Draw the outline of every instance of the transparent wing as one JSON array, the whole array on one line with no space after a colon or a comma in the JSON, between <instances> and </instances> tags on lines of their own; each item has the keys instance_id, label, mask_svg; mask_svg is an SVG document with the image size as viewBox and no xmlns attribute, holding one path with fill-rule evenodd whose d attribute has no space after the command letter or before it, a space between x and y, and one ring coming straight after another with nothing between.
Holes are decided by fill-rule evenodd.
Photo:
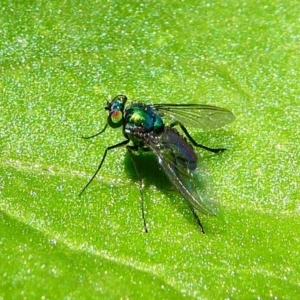
<instances>
[{"instance_id":1,"label":"transparent wing","mask_svg":"<svg viewBox=\"0 0 300 300\"><path fill-rule=\"evenodd\" d=\"M155 104L151 106L156 109L160 115L169 117L173 122L176 121L182 122L181 123L186 126L191 126L205 130L209 130L218 128L222 127L227 124L233 122L235 118L234 114L230 111L226 109L214 106L197 104Z\"/></svg>"},{"instance_id":2,"label":"transparent wing","mask_svg":"<svg viewBox=\"0 0 300 300\"><path fill-rule=\"evenodd\" d=\"M205 182L206 177L205 170L198 168L197 161L193 158L197 157L191 146L186 141L175 129L172 129L170 134L170 131L162 133L159 139L159 143L156 139L148 139L147 143L152 152L157 156L159 163L166 174L170 181L190 204L197 210L205 214L212 215L216 215L219 209L217 204L214 200L210 198L209 191ZM189 153L192 149L193 153Z\"/></svg>"}]
</instances>

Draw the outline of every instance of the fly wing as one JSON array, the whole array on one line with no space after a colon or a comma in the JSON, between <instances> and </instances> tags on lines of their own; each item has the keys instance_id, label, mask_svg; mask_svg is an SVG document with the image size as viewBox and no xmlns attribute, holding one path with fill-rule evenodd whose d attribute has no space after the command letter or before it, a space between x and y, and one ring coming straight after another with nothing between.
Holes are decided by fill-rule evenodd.
<instances>
[{"instance_id":1,"label":"fly wing","mask_svg":"<svg viewBox=\"0 0 300 300\"><path fill-rule=\"evenodd\" d=\"M156 139L149 139L147 143L152 152L157 156L159 163L166 174L170 181L190 204L197 210L205 214L212 215L216 215L218 211L218 205L209 196L209 192L205 183L205 169L201 170L197 168L197 156L193 149L181 135L174 128L166 127L166 130Z\"/></svg>"},{"instance_id":2,"label":"fly wing","mask_svg":"<svg viewBox=\"0 0 300 300\"><path fill-rule=\"evenodd\" d=\"M210 130L222 127L225 125L234 121L235 117L233 113L227 109L214 106L197 104L155 104L151 106L159 112L161 116L165 116L170 118L173 122L178 121L187 126L191 126L205 130Z\"/></svg>"}]
</instances>

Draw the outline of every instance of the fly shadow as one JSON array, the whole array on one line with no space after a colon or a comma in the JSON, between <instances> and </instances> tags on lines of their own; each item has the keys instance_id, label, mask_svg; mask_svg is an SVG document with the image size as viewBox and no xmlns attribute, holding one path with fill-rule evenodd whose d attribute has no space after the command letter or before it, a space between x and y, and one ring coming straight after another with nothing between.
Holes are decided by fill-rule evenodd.
<instances>
[{"instance_id":1,"label":"fly shadow","mask_svg":"<svg viewBox=\"0 0 300 300\"><path fill-rule=\"evenodd\" d=\"M124 158L125 172L128 178L137 183L141 180L143 184L142 187L143 198L146 204L151 201L151 192L150 187L154 186L161 192L166 195L168 199L177 212L183 216L190 224L195 224L195 221L191 212L188 204L169 180L167 176L163 171L160 166L157 159L153 153L149 152L138 152L133 154L135 168L129 153L126 153ZM199 181L200 185L199 188L201 189L210 190L209 175L209 171L206 163L211 157L217 155L204 151L198 151L203 152L201 156L199 156L199 164L198 166L199 170L202 175ZM200 215L200 220L204 217L201 213ZM137 169L139 174L137 174L136 169ZM177 195L174 197L170 195ZM148 212L148 219L149 217L149 210ZM147 205L144 207L147 209ZM137 190L138 186L136 186Z\"/></svg>"}]
</instances>

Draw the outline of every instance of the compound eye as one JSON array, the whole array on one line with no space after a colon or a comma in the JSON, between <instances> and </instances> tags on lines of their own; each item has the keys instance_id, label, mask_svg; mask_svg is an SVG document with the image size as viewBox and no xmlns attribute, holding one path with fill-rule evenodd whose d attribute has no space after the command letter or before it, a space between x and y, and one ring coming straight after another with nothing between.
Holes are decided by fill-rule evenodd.
<instances>
[{"instance_id":1,"label":"compound eye","mask_svg":"<svg viewBox=\"0 0 300 300\"><path fill-rule=\"evenodd\" d=\"M111 127L115 128L121 126L123 123L123 115L122 111L118 110L114 110L112 111L111 111L108 117L108 122Z\"/></svg>"}]
</instances>

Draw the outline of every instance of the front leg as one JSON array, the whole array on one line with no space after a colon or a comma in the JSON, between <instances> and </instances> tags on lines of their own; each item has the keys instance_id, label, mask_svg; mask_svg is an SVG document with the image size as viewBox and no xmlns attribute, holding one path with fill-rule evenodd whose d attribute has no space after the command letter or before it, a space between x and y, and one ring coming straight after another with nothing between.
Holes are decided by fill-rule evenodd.
<instances>
[{"instance_id":1,"label":"front leg","mask_svg":"<svg viewBox=\"0 0 300 300\"><path fill-rule=\"evenodd\" d=\"M100 170L105 160L106 156L108 152L109 151L116 148L123 146L129 143L130 140L128 139L129 140L125 140L117 144L107 147L105 151L101 161L97 169L94 174L82 190L79 195L79 196L83 194L83 193L86 189L91 183L96 176Z\"/></svg>"}]
</instances>

